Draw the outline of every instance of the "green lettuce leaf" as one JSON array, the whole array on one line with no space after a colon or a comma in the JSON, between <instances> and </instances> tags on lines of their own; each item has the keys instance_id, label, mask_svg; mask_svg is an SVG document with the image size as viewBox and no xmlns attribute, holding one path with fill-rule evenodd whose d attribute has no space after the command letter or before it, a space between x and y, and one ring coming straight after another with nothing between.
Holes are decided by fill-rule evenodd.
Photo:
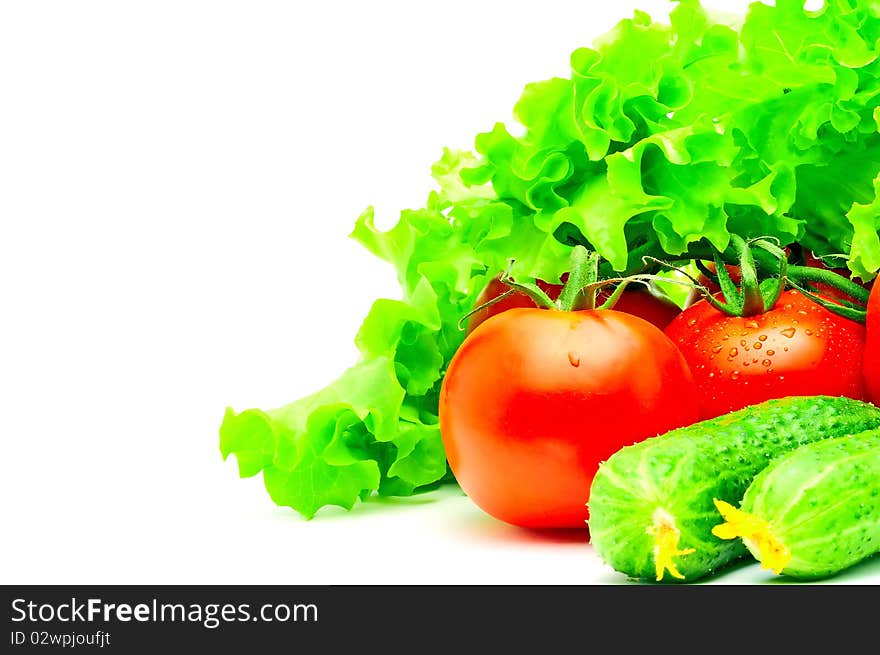
<instances>
[{"instance_id":1,"label":"green lettuce leaf","mask_svg":"<svg viewBox=\"0 0 880 655\"><path fill-rule=\"evenodd\" d=\"M846 215L847 220L852 224L853 228L852 246L848 266L855 275L865 280L870 279L873 273L880 268L880 177L876 177L873 182L873 199L868 204L854 203Z\"/></svg>"},{"instance_id":2,"label":"green lettuce leaf","mask_svg":"<svg viewBox=\"0 0 880 655\"><path fill-rule=\"evenodd\" d=\"M642 269L645 255L685 266L715 249L724 250L735 233L743 238L774 237L783 245L798 243L819 255L842 254L854 275L870 280L880 269L880 10L871 0L827 0L819 11L805 11L801 0L753 3L744 17L709 12L696 0L680 0L665 23L637 11L587 47L574 47L568 76L527 83L513 113L518 127L498 123L475 137L473 153L446 149L431 170L438 185L423 207L402 211L398 223L386 232L376 229L371 209L357 219L351 236L396 269L402 297L377 300L354 338L361 358L327 388L275 410L227 411L220 429L221 454L236 457L241 476L262 474L271 499L310 517L327 504L348 508L373 494L408 496L451 479L438 426L438 400L445 370L465 335L458 326L489 279L506 270L515 278L558 282L566 270L572 245L583 244L602 255L605 274Z\"/></svg>"}]
</instances>

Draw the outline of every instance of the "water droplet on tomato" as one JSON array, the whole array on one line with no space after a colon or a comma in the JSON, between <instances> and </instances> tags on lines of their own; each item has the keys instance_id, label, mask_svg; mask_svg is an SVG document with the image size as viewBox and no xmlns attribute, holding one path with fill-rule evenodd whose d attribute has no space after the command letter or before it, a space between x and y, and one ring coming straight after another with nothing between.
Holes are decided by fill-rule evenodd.
<instances>
[{"instance_id":1,"label":"water droplet on tomato","mask_svg":"<svg viewBox=\"0 0 880 655\"><path fill-rule=\"evenodd\" d=\"M750 362L748 360L744 360L742 363L743 366L749 366L750 364Z\"/></svg>"},{"instance_id":2,"label":"water droplet on tomato","mask_svg":"<svg viewBox=\"0 0 880 655\"><path fill-rule=\"evenodd\" d=\"M753 344L753 348L756 349L760 349L762 348L762 344L761 342L757 342Z\"/></svg>"},{"instance_id":3,"label":"water droplet on tomato","mask_svg":"<svg viewBox=\"0 0 880 655\"><path fill-rule=\"evenodd\" d=\"M808 329L804 329L806 330L804 331L807 336L811 336L813 334L812 330Z\"/></svg>"},{"instance_id":4,"label":"water droplet on tomato","mask_svg":"<svg viewBox=\"0 0 880 655\"><path fill-rule=\"evenodd\" d=\"M740 341L740 345L742 346L746 346L746 342L747 343L745 339L741 339Z\"/></svg>"},{"instance_id":5,"label":"water droplet on tomato","mask_svg":"<svg viewBox=\"0 0 880 655\"><path fill-rule=\"evenodd\" d=\"M698 321L694 318L692 318L688 321L687 325L690 327L693 327L697 322Z\"/></svg>"},{"instance_id":6,"label":"water droplet on tomato","mask_svg":"<svg viewBox=\"0 0 880 655\"><path fill-rule=\"evenodd\" d=\"M766 336L768 335L760 335L758 338L760 342L766 341L768 337Z\"/></svg>"},{"instance_id":7,"label":"water droplet on tomato","mask_svg":"<svg viewBox=\"0 0 880 655\"><path fill-rule=\"evenodd\" d=\"M580 358L578 354L572 352L568 352L568 357L570 364L574 367L578 367L580 363Z\"/></svg>"},{"instance_id":8,"label":"water droplet on tomato","mask_svg":"<svg viewBox=\"0 0 880 655\"><path fill-rule=\"evenodd\" d=\"M789 349L788 347L784 347L783 349L786 353L787 351L788 353Z\"/></svg>"},{"instance_id":9,"label":"water droplet on tomato","mask_svg":"<svg viewBox=\"0 0 880 655\"><path fill-rule=\"evenodd\" d=\"M774 370L771 366L771 368L768 368L766 372L769 374L771 374L775 371Z\"/></svg>"},{"instance_id":10,"label":"water droplet on tomato","mask_svg":"<svg viewBox=\"0 0 880 655\"><path fill-rule=\"evenodd\" d=\"M751 329L757 329L759 326L756 320L750 320L745 323L745 326Z\"/></svg>"},{"instance_id":11,"label":"water droplet on tomato","mask_svg":"<svg viewBox=\"0 0 880 655\"><path fill-rule=\"evenodd\" d=\"M787 338L791 338L795 335L796 331L795 327L792 327L781 330L781 334Z\"/></svg>"},{"instance_id":12,"label":"water droplet on tomato","mask_svg":"<svg viewBox=\"0 0 880 655\"><path fill-rule=\"evenodd\" d=\"M740 374L738 371L734 371L730 374L730 378L733 380L737 380L740 376Z\"/></svg>"},{"instance_id":13,"label":"water droplet on tomato","mask_svg":"<svg viewBox=\"0 0 880 655\"><path fill-rule=\"evenodd\" d=\"M773 356L775 354L775 350L770 349L767 351L767 355L769 356Z\"/></svg>"},{"instance_id":14,"label":"water droplet on tomato","mask_svg":"<svg viewBox=\"0 0 880 655\"><path fill-rule=\"evenodd\" d=\"M712 349L712 352L715 354L719 353L723 348L723 346L719 345Z\"/></svg>"},{"instance_id":15,"label":"water droplet on tomato","mask_svg":"<svg viewBox=\"0 0 880 655\"><path fill-rule=\"evenodd\" d=\"M807 311L803 310L799 310L798 313L800 315L806 316L807 315Z\"/></svg>"},{"instance_id":16,"label":"water droplet on tomato","mask_svg":"<svg viewBox=\"0 0 880 655\"><path fill-rule=\"evenodd\" d=\"M730 349L729 354L728 356L731 358L736 357L738 353L738 349L734 347Z\"/></svg>"},{"instance_id":17,"label":"water droplet on tomato","mask_svg":"<svg viewBox=\"0 0 880 655\"><path fill-rule=\"evenodd\" d=\"M772 362L770 359L765 359L761 362L763 366L767 367L771 366Z\"/></svg>"}]
</instances>

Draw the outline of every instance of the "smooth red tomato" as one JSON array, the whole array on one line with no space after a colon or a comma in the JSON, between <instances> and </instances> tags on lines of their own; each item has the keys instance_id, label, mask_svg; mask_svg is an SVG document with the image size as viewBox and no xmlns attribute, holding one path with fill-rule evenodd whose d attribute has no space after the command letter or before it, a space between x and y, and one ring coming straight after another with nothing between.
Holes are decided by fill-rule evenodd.
<instances>
[{"instance_id":1,"label":"smooth red tomato","mask_svg":"<svg viewBox=\"0 0 880 655\"><path fill-rule=\"evenodd\" d=\"M865 380L869 396L873 403L880 405L880 284L875 284L872 289L867 308L866 335L866 347L863 365Z\"/></svg>"},{"instance_id":2,"label":"smooth red tomato","mask_svg":"<svg viewBox=\"0 0 880 655\"><path fill-rule=\"evenodd\" d=\"M613 309L570 312L532 308L514 308L488 319L468 336L450 362L441 390L439 409L440 429L449 464L463 490L487 513L511 524L533 528L584 527L590 486L598 465L622 447L695 421L698 413L694 383L684 359L663 332L643 319Z\"/></svg>"},{"instance_id":3,"label":"smooth red tomato","mask_svg":"<svg viewBox=\"0 0 880 655\"><path fill-rule=\"evenodd\" d=\"M682 312L664 331L682 352L690 367L698 388L702 418L709 418L769 399L795 395L831 395L865 399L866 395L862 374L862 362L865 346L865 327L857 322L838 316L793 290L783 292L774 308L763 314L749 317L729 317L702 300Z\"/></svg>"},{"instance_id":4,"label":"smooth red tomato","mask_svg":"<svg viewBox=\"0 0 880 655\"><path fill-rule=\"evenodd\" d=\"M637 316L646 320L662 330L681 312L681 308L670 299L654 294L637 284L631 284L623 293L613 309ZM515 292L497 303L475 313L470 318L468 324L468 332L472 331L481 323L490 317L514 308L536 308L535 303L525 293ZM511 289L498 279L493 278L475 302L475 306L479 306ZM556 285L538 281L537 285L549 295L552 300L557 299L562 289L562 285ZM610 296L610 291L602 290L598 295L597 302L601 303Z\"/></svg>"}]
</instances>

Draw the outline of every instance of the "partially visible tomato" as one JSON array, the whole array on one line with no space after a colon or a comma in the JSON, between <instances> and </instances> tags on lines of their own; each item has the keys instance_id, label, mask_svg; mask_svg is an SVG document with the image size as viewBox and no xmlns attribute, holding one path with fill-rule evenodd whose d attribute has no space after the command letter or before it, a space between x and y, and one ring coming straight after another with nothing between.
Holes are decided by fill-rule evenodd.
<instances>
[{"instance_id":1,"label":"partially visible tomato","mask_svg":"<svg viewBox=\"0 0 880 655\"><path fill-rule=\"evenodd\" d=\"M644 319L653 325L662 330L683 310L670 299L655 294L638 284L634 284L627 287L614 306L614 310L630 314ZM609 296L608 292L599 293L598 303L602 302Z\"/></svg>"},{"instance_id":2,"label":"partially visible tomato","mask_svg":"<svg viewBox=\"0 0 880 655\"><path fill-rule=\"evenodd\" d=\"M681 312L681 308L670 299L654 294L638 284L631 284L622 294L613 309L637 316L646 320L662 330ZM535 303L524 293L514 292L502 300L473 314L468 320L468 332L473 331L477 326L490 317L514 308L536 308ZM480 295L475 303L476 308L511 289L497 278L493 278ZM554 284L538 281L537 285L553 299L557 299L562 289L562 285ZM607 299L611 292L603 288L598 295L596 302L600 303Z\"/></svg>"},{"instance_id":3,"label":"partially visible tomato","mask_svg":"<svg viewBox=\"0 0 880 655\"><path fill-rule=\"evenodd\" d=\"M873 403L880 405L880 284L874 284L869 299L867 310L866 333L866 345L863 366L864 374L869 396Z\"/></svg>"},{"instance_id":4,"label":"partially visible tomato","mask_svg":"<svg viewBox=\"0 0 880 655\"><path fill-rule=\"evenodd\" d=\"M663 332L643 319L613 309L569 312L532 308L514 308L490 318L468 335L450 362L442 386L439 407L440 430L449 464L461 487L479 507L496 518L515 525L534 528L585 527L589 489L598 465L624 446L697 420L696 388L683 357Z\"/></svg>"},{"instance_id":5,"label":"partially visible tomato","mask_svg":"<svg viewBox=\"0 0 880 655\"><path fill-rule=\"evenodd\" d=\"M795 395L831 395L867 399L862 373L862 360L865 349L865 326L828 311L796 291L790 290L783 293L774 307L764 314L747 317L732 317L724 314L702 299L684 311L664 330L680 350L691 368L699 393L702 418L709 418L769 399Z\"/></svg>"}]
</instances>

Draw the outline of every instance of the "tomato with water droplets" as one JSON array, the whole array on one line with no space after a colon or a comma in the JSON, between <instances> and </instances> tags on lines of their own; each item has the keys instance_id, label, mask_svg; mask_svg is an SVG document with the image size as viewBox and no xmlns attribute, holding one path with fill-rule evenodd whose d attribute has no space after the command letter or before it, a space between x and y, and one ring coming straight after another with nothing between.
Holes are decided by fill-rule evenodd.
<instances>
[{"instance_id":1,"label":"tomato with water droplets","mask_svg":"<svg viewBox=\"0 0 880 655\"><path fill-rule=\"evenodd\" d=\"M783 293L774 307L763 314L746 317L728 317L703 299L685 310L664 331L680 349L691 368L698 390L702 418L709 418L770 399L788 396L815 395L845 396L861 400L867 399L862 372L862 361L865 348L865 327L859 323L832 313L793 289Z\"/></svg>"},{"instance_id":2,"label":"tomato with water droplets","mask_svg":"<svg viewBox=\"0 0 880 655\"><path fill-rule=\"evenodd\" d=\"M659 328L640 318L615 310L558 311L553 309L514 308L488 319L467 336L451 361L443 381L439 406L440 431L451 470L467 495L488 514L512 524L532 528L585 527L590 484L600 464L620 448L697 420L697 403L693 380L681 353Z\"/></svg>"}]
</instances>

